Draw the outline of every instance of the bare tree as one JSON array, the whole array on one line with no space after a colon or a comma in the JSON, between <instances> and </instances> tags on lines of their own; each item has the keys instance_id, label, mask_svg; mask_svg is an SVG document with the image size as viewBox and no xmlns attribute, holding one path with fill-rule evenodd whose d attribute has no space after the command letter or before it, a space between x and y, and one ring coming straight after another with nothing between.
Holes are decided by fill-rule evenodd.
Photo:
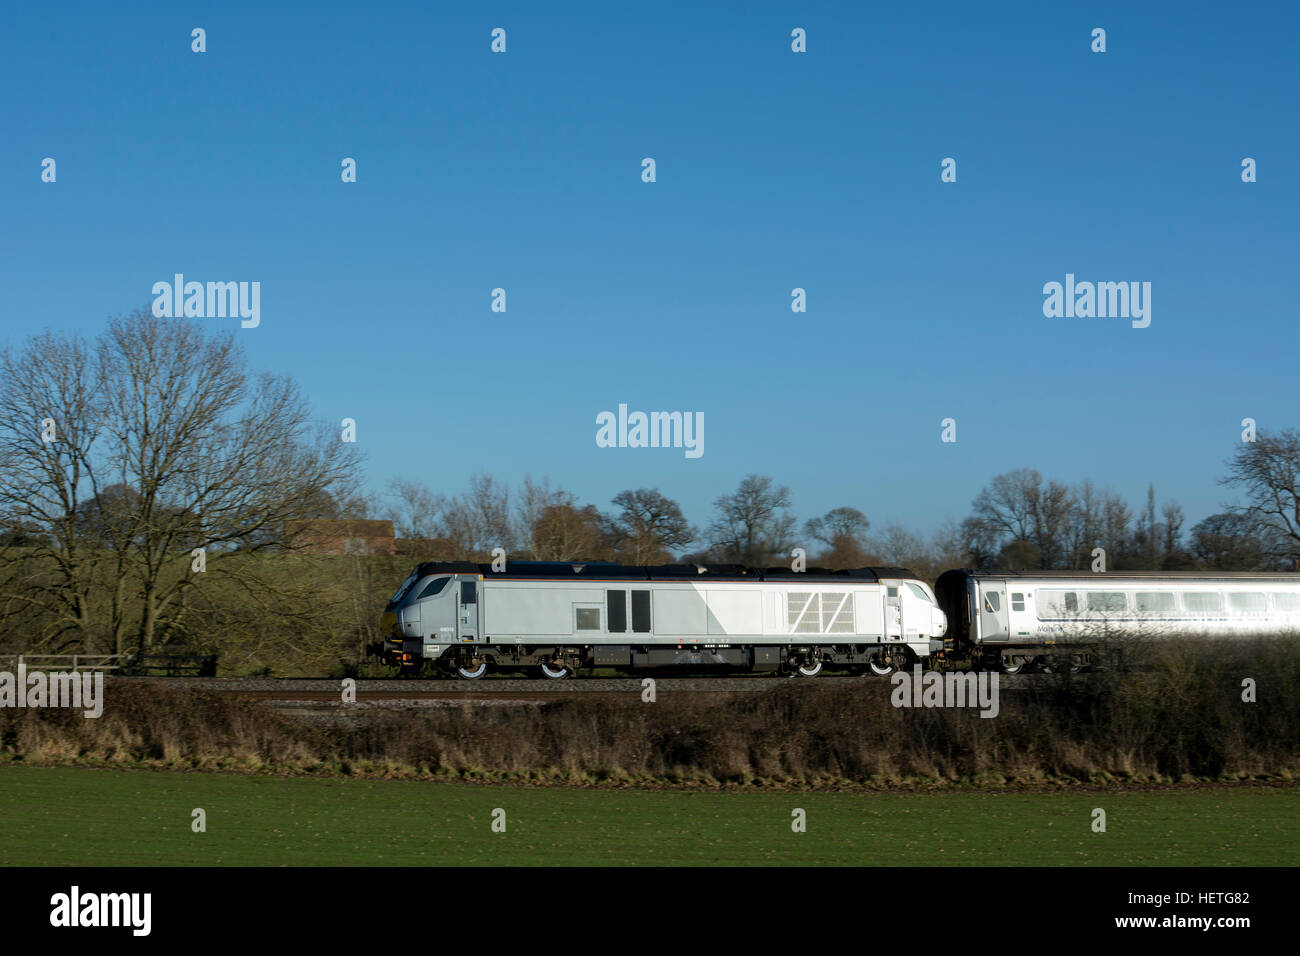
<instances>
[{"instance_id":1,"label":"bare tree","mask_svg":"<svg viewBox=\"0 0 1300 956\"><path fill-rule=\"evenodd\" d=\"M494 548L502 548L508 552L516 546L518 535L515 523L511 516L509 488L489 475L481 474L471 478L469 490L446 502L440 521L440 534L454 544L457 554L464 559L488 560Z\"/></svg>"},{"instance_id":2,"label":"bare tree","mask_svg":"<svg viewBox=\"0 0 1300 956\"><path fill-rule=\"evenodd\" d=\"M389 497L388 514L393 522L397 537L422 541L432 539L438 535L440 515L445 511L447 502L445 496L436 493L418 482L401 478L393 478L389 484Z\"/></svg>"},{"instance_id":3,"label":"bare tree","mask_svg":"<svg viewBox=\"0 0 1300 956\"><path fill-rule=\"evenodd\" d=\"M1106 550L1108 568L1113 569L1123 567L1130 549L1131 539L1130 527L1132 519L1131 510L1120 495L1107 491L1103 496L1101 511L1102 520L1100 546Z\"/></svg>"},{"instance_id":4,"label":"bare tree","mask_svg":"<svg viewBox=\"0 0 1300 956\"><path fill-rule=\"evenodd\" d=\"M1092 549L1101 546L1103 520L1104 494L1099 492L1090 479L1084 479L1073 491L1068 533L1070 553L1068 557L1068 568L1079 569L1090 567Z\"/></svg>"},{"instance_id":5,"label":"bare tree","mask_svg":"<svg viewBox=\"0 0 1300 956\"><path fill-rule=\"evenodd\" d=\"M1017 566L1049 568L1058 566L1064 560L1072 506L1072 496L1068 487L1055 481L1044 484L1041 474L1033 469L1019 469L996 477L974 498L972 518L965 529L972 552L988 554L996 551L1001 562Z\"/></svg>"},{"instance_id":6,"label":"bare tree","mask_svg":"<svg viewBox=\"0 0 1300 956\"><path fill-rule=\"evenodd\" d=\"M87 642L103 639L115 650L151 648L162 629L182 627L193 594L219 575L232 575L247 589L258 585L245 554L286 547L285 524L308 513L324 493L339 501L354 494L359 456L334 430L313 423L295 384L285 377L249 373L232 334L208 335L199 324L181 319L159 319L142 310L111 321L93 354L74 340L47 335L31 340L23 352L5 352L6 382L0 404L0 460L6 475L4 510L46 531L51 542L42 554L61 575L49 598L65 606L64 623L78 629ZM89 566L111 564L112 574L100 586L109 589L107 631L85 618L86 596L97 588ZM111 520L98 522L99 539L84 540L85 498L108 503L107 485L119 489ZM54 356L66 387L54 416L44 411L59 393L41 385ZM60 425L58 442L31 441L30 423L48 415ZM191 571L192 549L203 548L205 573Z\"/></svg>"},{"instance_id":7,"label":"bare tree","mask_svg":"<svg viewBox=\"0 0 1300 956\"><path fill-rule=\"evenodd\" d=\"M1258 527L1267 531L1264 541L1273 557L1288 562L1296 569L1300 569L1300 431L1285 430L1275 434L1259 431L1255 441L1242 443L1228 463L1229 473L1220 483L1239 488L1245 496L1246 504L1232 509L1235 513L1250 516Z\"/></svg>"},{"instance_id":8,"label":"bare tree","mask_svg":"<svg viewBox=\"0 0 1300 956\"><path fill-rule=\"evenodd\" d=\"M973 515L963 520L960 526L960 532L963 550L970 555L972 565L978 570L989 570L995 566L1000 552L1001 531L995 522L987 518Z\"/></svg>"},{"instance_id":9,"label":"bare tree","mask_svg":"<svg viewBox=\"0 0 1300 956\"><path fill-rule=\"evenodd\" d=\"M715 552L722 560L754 566L763 566L785 558L789 552L795 520L787 511L791 502L790 492L787 486L774 486L771 477L749 475L741 483L736 492L715 499L716 516L708 531Z\"/></svg>"},{"instance_id":10,"label":"bare tree","mask_svg":"<svg viewBox=\"0 0 1300 956\"><path fill-rule=\"evenodd\" d=\"M672 560L672 552L679 551L695 539L697 533L686 520L678 503L668 498L655 489L623 490L611 500L618 510L609 523L618 554L629 563L636 565L666 562Z\"/></svg>"},{"instance_id":11,"label":"bare tree","mask_svg":"<svg viewBox=\"0 0 1300 956\"><path fill-rule=\"evenodd\" d=\"M520 543L533 560L541 560L540 553L549 550L549 546L539 539L538 534L542 527L548 510L559 507L575 507L576 498L564 488L552 487L549 477L536 480L526 474L518 499L516 521Z\"/></svg>"},{"instance_id":12,"label":"bare tree","mask_svg":"<svg viewBox=\"0 0 1300 956\"><path fill-rule=\"evenodd\" d=\"M44 333L31 338L22 350L6 346L0 353L0 515L10 531L0 555L7 575L5 620L18 615L36 615L43 622L36 646L52 642L58 650L81 638L90 650L101 650L104 641L113 641L123 626L120 593L126 584L118 578L116 602L109 611L95 605L96 569L115 558L87 542L77 519L99 490L94 457L102 429L101 396L102 383L92 347L81 338Z\"/></svg>"},{"instance_id":13,"label":"bare tree","mask_svg":"<svg viewBox=\"0 0 1300 956\"><path fill-rule=\"evenodd\" d=\"M1159 541L1160 535L1157 525L1157 519L1156 498L1153 483L1149 483L1143 525L1143 541L1147 570L1159 570Z\"/></svg>"},{"instance_id":14,"label":"bare tree","mask_svg":"<svg viewBox=\"0 0 1300 956\"><path fill-rule=\"evenodd\" d=\"M545 561L605 560L612 556L609 534L603 517L592 504L581 508L567 503L548 506L543 510L530 530L533 558Z\"/></svg>"},{"instance_id":15,"label":"bare tree","mask_svg":"<svg viewBox=\"0 0 1300 956\"><path fill-rule=\"evenodd\" d=\"M978 494L973 503L973 516L982 523L984 527L995 531L1001 539L1029 541L1032 533L1035 490L1041 485L1041 475L1034 469L1020 469L993 478L991 482Z\"/></svg>"},{"instance_id":16,"label":"bare tree","mask_svg":"<svg viewBox=\"0 0 1300 956\"><path fill-rule=\"evenodd\" d=\"M1037 486L1031 489L1032 540L1039 550L1039 566L1044 569L1060 568L1065 559L1069 521L1073 503L1070 490L1066 485L1050 480L1045 486Z\"/></svg>"},{"instance_id":17,"label":"bare tree","mask_svg":"<svg viewBox=\"0 0 1300 956\"><path fill-rule=\"evenodd\" d=\"M1271 529L1261 528L1254 516L1240 512L1226 512L1207 517L1192 528L1190 534L1192 553L1203 566L1217 570L1269 570L1272 555L1277 550L1267 539Z\"/></svg>"},{"instance_id":18,"label":"bare tree","mask_svg":"<svg viewBox=\"0 0 1300 956\"><path fill-rule=\"evenodd\" d=\"M964 538L961 527L951 519L944 519L932 536L930 548L931 563L929 570L930 574L935 577L944 570L971 566L974 558L965 547ZM923 569L913 568L919 572Z\"/></svg>"},{"instance_id":19,"label":"bare tree","mask_svg":"<svg viewBox=\"0 0 1300 956\"><path fill-rule=\"evenodd\" d=\"M1161 508L1162 520L1159 526L1162 534L1162 569L1176 569L1188 567L1191 563L1182 543L1182 529L1185 519L1183 510L1179 503L1170 501Z\"/></svg>"},{"instance_id":20,"label":"bare tree","mask_svg":"<svg viewBox=\"0 0 1300 956\"><path fill-rule=\"evenodd\" d=\"M922 539L898 524L887 525L883 532L872 540L871 550L878 554L886 565L911 568L915 565L924 566L929 564L928 545Z\"/></svg>"},{"instance_id":21,"label":"bare tree","mask_svg":"<svg viewBox=\"0 0 1300 956\"><path fill-rule=\"evenodd\" d=\"M853 507L843 506L831 510L821 517L813 518L805 522L804 529L807 535L833 549L855 543L860 547L864 545L870 524L864 513Z\"/></svg>"}]
</instances>

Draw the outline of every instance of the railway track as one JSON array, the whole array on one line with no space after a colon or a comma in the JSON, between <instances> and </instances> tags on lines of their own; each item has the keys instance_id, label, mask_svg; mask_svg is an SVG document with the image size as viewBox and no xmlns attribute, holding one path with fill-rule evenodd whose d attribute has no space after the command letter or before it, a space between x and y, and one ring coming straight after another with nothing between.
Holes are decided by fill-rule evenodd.
<instances>
[{"instance_id":1,"label":"railway track","mask_svg":"<svg viewBox=\"0 0 1300 956\"><path fill-rule=\"evenodd\" d=\"M355 701L362 703L373 701L465 701L472 702L485 700L506 701L553 701L579 698L585 695L556 691L510 689L491 692L437 690L429 691L358 691ZM338 703L341 699L341 691L267 690L244 691L219 689L212 692L222 696L238 697L271 701ZM615 692L602 697L639 697L639 692ZM727 692L706 691L707 695Z\"/></svg>"},{"instance_id":2,"label":"railway track","mask_svg":"<svg viewBox=\"0 0 1300 956\"><path fill-rule=\"evenodd\" d=\"M475 681L451 680L356 680L355 698L358 703L387 701L540 702L578 699L592 695L641 699L644 679L619 677L552 681L504 678ZM221 696L291 703L340 703L342 699L342 680L291 678L150 678L119 678L174 688L195 688ZM889 677L865 676L824 676L813 679L757 677L654 678L657 700L676 694L715 696L767 692L790 684L805 685L891 686ZM1002 690L1029 687L1038 675L1001 675L1000 682Z\"/></svg>"},{"instance_id":3,"label":"railway track","mask_svg":"<svg viewBox=\"0 0 1300 956\"><path fill-rule=\"evenodd\" d=\"M503 678L476 681L448 680L356 680L356 701L407 700L486 700L549 701L580 698L592 695L641 698L643 690L642 678L613 678L552 681ZM337 702L342 698L342 680L251 678L121 678L127 680L156 683L162 686L200 689L216 695L264 700ZM786 682L773 679L735 678L656 678L655 689L657 697L675 693L718 695L770 691ZM832 678L818 679L827 682L860 682L862 678Z\"/></svg>"}]
</instances>

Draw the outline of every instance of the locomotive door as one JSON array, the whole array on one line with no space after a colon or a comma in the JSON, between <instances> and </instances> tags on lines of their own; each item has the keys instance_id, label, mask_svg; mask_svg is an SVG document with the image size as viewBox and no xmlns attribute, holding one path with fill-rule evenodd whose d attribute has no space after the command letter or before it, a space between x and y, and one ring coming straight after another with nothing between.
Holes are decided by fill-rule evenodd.
<instances>
[{"instance_id":1,"label":"locomotive door","mask_svg":"<svg viewBox=\"0 0 1300 956\"><path fill-rule=\"evenodd\" d=\"M988 582L980 584L980 611L979 615L980 633L979 640L987 642L1006 641L1010 638L1005 584Z\"/></svg>"},{"instance_id":2,"label":"locomotive door","mask_svg":"<svg viewBox=\"0 0 1300 956\"><path fill-rule=\"evenodd\" d=\"M459 641L464 642L477 642L479 633L479 617L477 595L477 582L472 579L462 579L459 583L460 588L459 601Z\"/></svg>"},{"instance_id":3,"label":"locomotive door","mask_svg":"<svg viewBox=\"0 0 1300 956\"><path fill-rule=\"evenodd\" d=\"M903 640L903 610L899 586L887 586L885 590L886 597L885 618L885 632L886 640L899 641Z\"/></svg>"}]
</instances>

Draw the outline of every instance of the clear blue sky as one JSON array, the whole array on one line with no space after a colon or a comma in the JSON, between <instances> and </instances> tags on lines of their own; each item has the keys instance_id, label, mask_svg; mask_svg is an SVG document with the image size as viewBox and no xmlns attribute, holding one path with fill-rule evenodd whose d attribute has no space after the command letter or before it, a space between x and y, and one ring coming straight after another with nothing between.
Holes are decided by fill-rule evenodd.
<instances>
[{"instance_id":1,"label":"clear blue sky","mask_svg":"<svg viewBox=\"0 0 1300 956\"><path fill-rule=\"evenodd\" d=\"M60 5L29 14L6 8L0 35L0 262L5 340L47 327L97 334L108 316L149 304L151 284L182 271L188 279L261 281L261 327L235 328L254 366L294 374L324 419L355 418L374 490L400 474L455 493L479 470L509 481L545 476L601 507L622 488L656 485L704 525L714 498L754 471L790 485L800 520L846 504L921 532L968 513L970 500L994 474L1025 466L1071 483L1086 476L1140 504L1149 480L1197 522L1229 497L1216 483L1249 415L1265 429L1300 426L1296 397L1300 4L933 4L324 4L264 15L257 4ZM623 402L633 409L704 412L705 456L688 461L680 449L598 449L595 416ZM1042 286L1070 272L1080 280L1152 282L1152 321L1044 318ZM940 419L957 418L958 443L940 443ZM358 183L340 183L342 157L358 160ZM807 29L809 53L790 52L792 28ZM508 53L492 55L489 32L505 27ZM208 53L190 52L192 27L206 28ZM808 313L790 312L792 288L807 289ZM957 159L958 182L940 183L942 158ZM57 159L57 183L39 182L43 157ZM1256 158L1259 182L1241 183L1240 161ZM489 311L492 288L507 289L508 312ZM1107 53L1090 52L1092 28L1107 29ZM657 160L657 183L640 181L645 156Z\"/></svg>"}]
</instances>

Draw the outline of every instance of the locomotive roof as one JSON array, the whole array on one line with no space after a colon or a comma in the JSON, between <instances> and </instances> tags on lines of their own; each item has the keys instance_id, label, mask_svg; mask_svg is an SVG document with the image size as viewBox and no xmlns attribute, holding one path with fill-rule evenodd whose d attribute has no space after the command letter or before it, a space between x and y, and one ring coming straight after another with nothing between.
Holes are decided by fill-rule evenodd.
<instances>
[{"instance_id":1,"label":"locomotive roof","mask_svg":"<svg viewBox=\"0 0 1300 956\"><path fill-rule=\"evenodd\" d=\"M491 563L459 562L423 562L416 567L420 575L443 574L479 574L486 578L583 578L605 580L623 579L636 580L669 580L692 579L761 581L772 580L799 580L875 582L885 578L916 578L915 573L903 568L873 567L839 570L812 568L797 572L785 567L760 569L731 564L675 564L648 566L630 566L609 562L558 562L508 561L504 572L496 572Z\"/></svg>"}]
</instances>

